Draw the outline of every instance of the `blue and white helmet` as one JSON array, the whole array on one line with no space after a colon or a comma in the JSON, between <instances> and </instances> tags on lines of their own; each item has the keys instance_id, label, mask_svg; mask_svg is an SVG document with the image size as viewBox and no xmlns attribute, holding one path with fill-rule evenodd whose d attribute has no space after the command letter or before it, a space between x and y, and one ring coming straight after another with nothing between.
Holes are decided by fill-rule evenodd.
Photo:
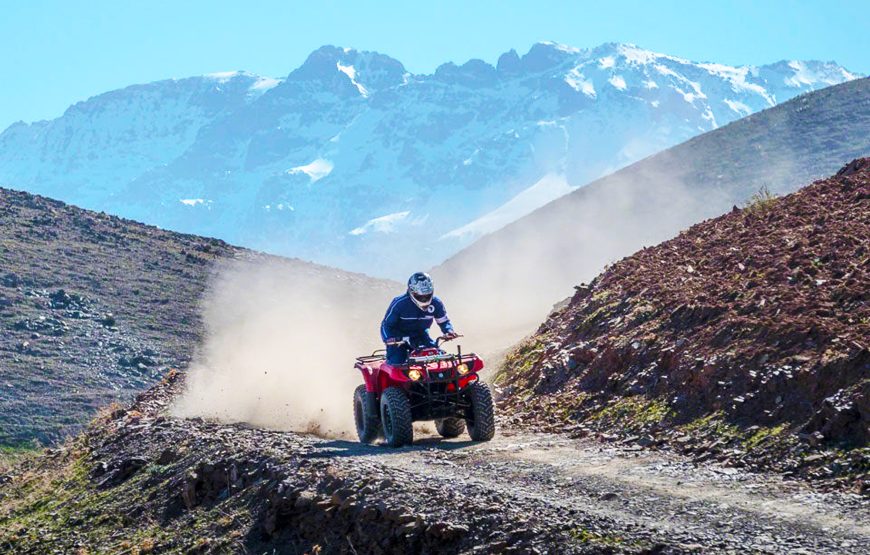
<instances>
[{"instance_id":1,"label":"blue and white helmet","mask_svg":"<svg viewBox=\"0 0 870 555\"><path fill-rule=\"evenodd\" d=\"M410 277L408 281L408 291L409 295L415 304L421 309L425 309L431 304L434 293L434 287L432 279L427 273L421 272L417 272Z\"/></svg>"}]
</instances>

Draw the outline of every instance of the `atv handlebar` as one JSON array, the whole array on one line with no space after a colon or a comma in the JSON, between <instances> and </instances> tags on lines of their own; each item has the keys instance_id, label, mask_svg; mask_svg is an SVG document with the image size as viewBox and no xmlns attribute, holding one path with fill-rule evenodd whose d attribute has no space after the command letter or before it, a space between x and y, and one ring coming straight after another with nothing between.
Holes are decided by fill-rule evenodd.
<instances>
[{"instance_id":1,"label":"atv handlebar","mask_svg":"<svg viewBox=\"0 0 870 555\"><path fill-rule=\"evenodd\" d=\"M459 338L463 337L463 335L453 333L455 334L446 334L438 337L435 341L436 348L438 347L443 343ZM396 346L407 345L412 348L407 338L390 338L383 343L388 346Z\"/></svg>"},{"instance_id":2,"label":"atv handlebar","mask_svg":"<svg viewBox=\"0 0 870 555\"><path fill-rule=\"evenodd\" d=\"M440 346L443 343L456 339L463 337L461 334L454 333L452 334L446 334L441 336L436 339L436 346Z\"/></svg>"}]
</instances>

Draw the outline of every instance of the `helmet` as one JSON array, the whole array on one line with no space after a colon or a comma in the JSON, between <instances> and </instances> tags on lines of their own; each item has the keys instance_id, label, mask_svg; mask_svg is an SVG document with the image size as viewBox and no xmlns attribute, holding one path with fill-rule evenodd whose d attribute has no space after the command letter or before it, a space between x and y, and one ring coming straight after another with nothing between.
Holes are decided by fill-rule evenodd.
<instances>
[{"instance_id":1,"label":"helmet","mask_svg":"<svg viewBox=\"0 0 870 555\"><path fill-rule=\"evenodd\" d=\"M417 272L410 277L408 281L408 294L416 305L422 309L426 309L431 303L434 293L434 286L431 278L427 273L421 272Z\"/></svg>"}]
</instances>

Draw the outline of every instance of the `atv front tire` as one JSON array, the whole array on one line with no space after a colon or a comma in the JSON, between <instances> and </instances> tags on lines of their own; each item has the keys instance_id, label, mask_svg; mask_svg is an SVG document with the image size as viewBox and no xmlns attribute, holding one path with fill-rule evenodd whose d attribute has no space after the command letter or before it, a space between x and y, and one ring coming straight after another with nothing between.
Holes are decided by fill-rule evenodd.
<instances>
[{"instance_id":1,"label":"atv front tire","mask_svg":"<svg viewBox=\"0 0 870 555\"><path fill-rule=\"evenodd\" d=\"M435 425L438 432L443 438L455 438L462 434L465 430L465 421L460 418L445 418L443 419L439 419L435 421Z\"/></svg>"},{"instance_id":2,"label":"atv front tire","mask_svg":"<svg viewBox=\"0 0 870 555\"><path fill-rule=\"evenodd\" d=\"M354 392L354 416L358 437L361 443L371 444L380 434L380 422L378 414L378 406L374 393L367 393L365 385L359 385Z\"/></svg>"},{"instance_id":3,"label":"atv front tire","mask_svg":"<svg viewBox=\"0 0 870 555\"><path fill-rule=\"evenodd\" d=\"M381 420L385 441L390 447L399 447L413 442L412 418L410 404L408 397L399 387L389 387L382 393L380 403Z\"/></svg>"},{"instance_id":4,"label":"atv front tire","mask_svg":"<svg viewBox=\"0 0 870 555\"><path fill-rule=\"evenodd\" d=\"M466 420L469 435L473 441L488 441L492 439L495 433L494 410L494 405L491 393L489 387L485 383L478 381L470 386L467 393L472 407Z\"/></svg>"}]
</instances>

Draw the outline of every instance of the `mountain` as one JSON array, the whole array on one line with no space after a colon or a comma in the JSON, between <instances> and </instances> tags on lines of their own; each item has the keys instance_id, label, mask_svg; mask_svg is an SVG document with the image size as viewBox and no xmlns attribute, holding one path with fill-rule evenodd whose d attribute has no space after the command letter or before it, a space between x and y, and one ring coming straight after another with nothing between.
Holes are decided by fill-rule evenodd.
<instances>
[{"instance_id":1,"label":"mountain","mask_svg":"<svg viewBox=\"0 0 870 555\"><path fill-rule=\"evenodd\" d=\"M500 379L510 393L505 403L524 423L547 421L555 428L629 435L651 444L664 440L706 456L767 469L776 468L834 481L858 493L870 491L870 303L870 157L853 161L835 175L782 198L758 197L746 208L694 226L673 239L620 260L587 285L579 286L572 298L507 358Z\"/></svg>"},{"instance_id":2,"label":"mountain","mask_svg":"<svg viewBox=\"0 0 870 555\"><path fill-rule=\"evenodd\" d=\"M124 402L160 379L169 368L186 368L204 335L201 300L217 270L235 262L252 261L257 267L268 265L280 268L279 277L290 286L315 278L322 290L336 294L352 289L381 309L396 285L296 260L277 259L228 245L219 240L170 232L105 214L88 211L56 201L22 192L0 189L0 376L0 446L24 444L34 439L48 445L76 432L101 407L115 401ZM376 338L374 321L371 335Z\"/></svg>"},{"instance_id":3,"label":"mountain","mask_svg":"<svg viewBox=\"0 0 870 555\"><path fill-rule=\"evenodd\" d=\"M433 270L444 297L454 306L454 320L470 337L479 332L487 343L500 348L520 339L542 321L555 304L569 295L574 284L591 279L610 263L637 250L673 237L677 232L707 218L717 216L746 201L762 187L777 195L793 191L799 185L835 172L845 161L870 154L870 80L862 79L810 93L699 136L592 183L483 238Z\"/></svg>"},{"instance_id":4,"label":"mountain","mask_svg":"<svg viewBox=\"0 0 870 555\"><path fill-rule=\"evenodd\" d=\"M170 229L216 237L242 245L380 275L400 276L437 263L477 238L590 181L669 146L795 96L857 77L834 63L789 61L757 67L736 67L690 61L624 44L605 44L585 51L551 43L537 43L522 57L512 50L499 58L496 67L479 60L441 65L432 75L410 75L398 61L382 54L325 46L313 52L303 64L283 79L263 78L243 72L231 72L132 86L76 103L56 120L14 124L0 135L0 185L26 190Z\"/></svg>"}]
</instances>

